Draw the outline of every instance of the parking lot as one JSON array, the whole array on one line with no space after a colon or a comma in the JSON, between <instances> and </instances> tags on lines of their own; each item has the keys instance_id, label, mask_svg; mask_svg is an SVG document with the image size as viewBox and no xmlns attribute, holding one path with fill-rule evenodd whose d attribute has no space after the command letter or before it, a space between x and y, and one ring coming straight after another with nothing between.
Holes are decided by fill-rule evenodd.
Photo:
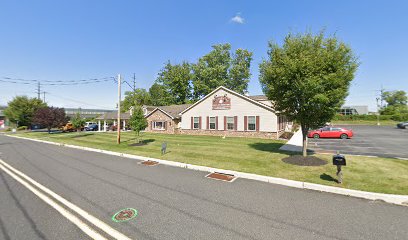
<instances>
[{"instance_id":1,"label":"parking lot","mask_svg":"<svg viewBox=\"0 0 408 240\"><path fill-rule=\"evenodd\" d=\"M353 129L354 137L350 139L330 139L326 138L316 139L309 138L309 143L308 148L316 152L333 153L339 151L343 154L366 155L383 157L402 158L406 158L408 161L408 129L398 129L394 126L370 126L355 125L351 126L338 126L348 129Z\"/></svg>"}]
</instances>

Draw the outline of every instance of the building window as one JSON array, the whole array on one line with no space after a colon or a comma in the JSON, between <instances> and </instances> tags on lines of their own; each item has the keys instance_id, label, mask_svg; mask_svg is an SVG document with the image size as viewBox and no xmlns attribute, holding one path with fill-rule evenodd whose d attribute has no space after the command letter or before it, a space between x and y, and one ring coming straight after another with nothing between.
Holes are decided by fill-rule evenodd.
<instances>
[{"instance_id":1,"label":"building window","mask_svg":"<svg viewBox=\"0 0 408 240\"><path fill-rule=\"evenodd\" d=\"M216 128L216 117L210 117L209 120L209 129L211 130L215 130Z\"/></svg>"},{"instance_id":2,"label":"building window","mask_svg":"<svg viewBox=\"0 0 408 240\"><path fill-rule=\"evenodd\" d=\"M199 117L194 117L194 121L193 128L195 129L199 129L199 120L200 122Z\"/></svg>"},{"instance_id":3,"label":"building window","mask_svg":"<svg viewBox=\"0 0 408 240\"><path fill-rule=\"evenodd\" d=\"M247 119L248 122L246 123L248 124L247 129L250 131L255 131L256 129L256 117L254 116L248 116Z\"/></svg>"},{"instance_id":4,"label":"building window","mask_svg":"<svg viewBox=\"0 0 408 240\"><path fill-rule=\"evenodd\" d=\"M153 122L153 129L156 130L165 130L165 122L161 121L157 121L159 122Z\"/></svg>"},{"instance_id":5,"label":"building window","mask_svg":"<svg viewBox=\"0 0 408 240\"><path fill-rule=\"evenodd\" d=\"M226 118L227 122L227 130L232 130L236 129L234 127L234 117L228 117Z\"/></svg>"}]
</instances>

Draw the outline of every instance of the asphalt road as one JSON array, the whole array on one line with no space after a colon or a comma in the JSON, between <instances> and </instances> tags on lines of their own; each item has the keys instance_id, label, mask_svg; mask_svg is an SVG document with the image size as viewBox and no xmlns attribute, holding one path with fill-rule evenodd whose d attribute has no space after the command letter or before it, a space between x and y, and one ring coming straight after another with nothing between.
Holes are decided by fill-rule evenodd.
<instances>
[{"instance_id":1,"label":"asphalt road","mask_svg":"<svg viewBox=\"0 0 408 240\"><path fill-rule=\"evenodd\" d=\"M11 138L0 135L0 159L27 175L123 234L133 239L303 239L408 239L408 207L326 193L298 189L248 180L240 179L230 183L203 178L207 173L160 165L151 167L138 164L135 160ZM5 172L0 169L0 239L89 239L82 231ZM138 210L138 216L128 222L116 223L111 220L112 215L121 209L130 207Z\"/></svg>"},{"instance_id":2,"label":"asphalt road","mask_svg":"<svg viewBox=\"0 0 408 240\"><path fill-rule=\"evenodd\" d=\"M353 129L354 137L350 139L329 139L325 138L317 139L309 138L309 143L308 148L317 152L326 152L335 153L337 150L344 154L366 155L383 157L402 158L408 158L408 129L399 129L394 126L373 126L350 125L346 126L340 126L349 129Z\"/></svg>"}]
</instances>

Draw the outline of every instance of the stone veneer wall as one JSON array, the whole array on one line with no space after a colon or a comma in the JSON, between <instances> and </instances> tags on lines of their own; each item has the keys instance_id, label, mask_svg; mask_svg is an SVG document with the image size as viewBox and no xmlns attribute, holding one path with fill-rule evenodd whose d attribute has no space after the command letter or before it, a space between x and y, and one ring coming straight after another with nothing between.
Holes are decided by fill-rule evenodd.
<instances>
[{"instance_id":1,"label":"stone veneer wall","mask_svg":"<svg viewBox=\"0 0 408 240\"><path fill-rule=\"evenodd\" d=\"M213 130L193 129L195 130L189 129L180 129L180 134L195 135L204 135L221 136L242 137L260 138L269 139L277 139L278 137L278 133L274 132L266 132L246 131L233 131L217 130Z\"/></svg>"},{"instance_id":2,"label":"stone veneer wall","mask_svg":"<svg viewBox=\"0 0 408 240\"><path fill-rule=\"evenodd\" d=\"M176 132L175 130L177 127L178 120L174 120L162 112L158 110L155 111L155 112L148 117L147 116L148 126L145 131L148 132L153 132L162 133L173 134ZM164 130L154 130L152 125L154 121L162 121L166 122L166 129Z\"/></svg>"}]
</instances>

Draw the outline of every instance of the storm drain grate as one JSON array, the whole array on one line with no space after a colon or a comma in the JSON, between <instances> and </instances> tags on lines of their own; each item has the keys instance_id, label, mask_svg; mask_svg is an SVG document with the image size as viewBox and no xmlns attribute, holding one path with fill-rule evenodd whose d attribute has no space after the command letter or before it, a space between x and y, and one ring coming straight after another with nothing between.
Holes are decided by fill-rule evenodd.
<instances>
[{"instance_id":1,"label":"storm drain grate","mask_svg":"<svg viewBox=\"0 0 408 240\"><path fill-rule=\"evenodd\" d=\"M211 173L205 176L205 177L213 179L218 180L229 182L233 182L236 178L234 175L222 173L214 172L215 173Z\"/></svg>"},{"instance_id":2,"label":"storm drain grate","mask_svg":"<svg viewBox=\"0 0 408 240\"><path fill-rule=\"evenodd\" d=\"M158 162L154 161L153 161L147 160L149 161L144 161L140 163L147 166L154 166L158 164Z\"/></svg>"}]
</instances>

